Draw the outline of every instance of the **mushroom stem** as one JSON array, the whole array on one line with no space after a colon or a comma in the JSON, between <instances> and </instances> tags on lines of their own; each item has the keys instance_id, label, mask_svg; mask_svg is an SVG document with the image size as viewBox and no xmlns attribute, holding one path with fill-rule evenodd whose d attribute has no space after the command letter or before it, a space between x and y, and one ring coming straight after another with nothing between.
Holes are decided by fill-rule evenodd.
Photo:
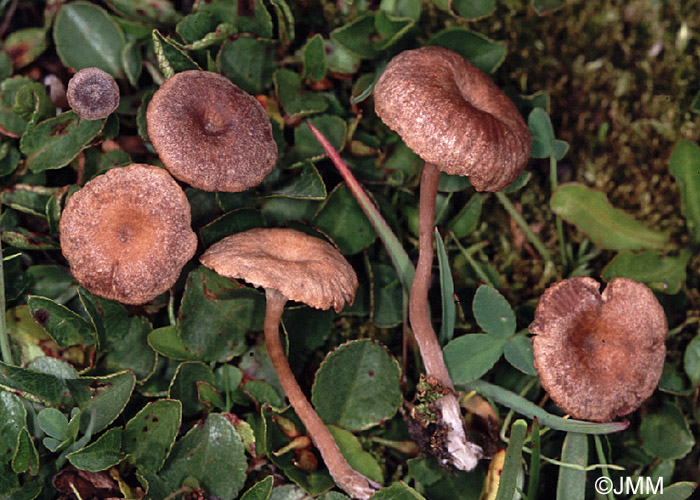
<instances>
[{"instance_id":1,"label":"mushroom stem","mask_svg":"<svg viewBox=\"0 0 700 500\"><path fill-rule=\"evenodd\" d=\"M330 432L318 415L304 394L297 382L292 372L280 340L279 331L279 326L284 307L288 299L280 291L273 289L266 289L266 311L264 323L264 333L267 350L286 396L305 427L307 432L313 443L320 453L334 482L354 498L367 499L382 486L354 470L344 458Z\"/></svg>"},{"instance_id":2,"label":"mushroom stem","mask_svg":"<svg viewBox=\"0 0 700 500\"><path fill-rule=\"evenodd\" d=\"M438 401L444 424L448 427L447 436L447 450L451 457L450 461L456 468L467 471L474 468L482 454L482 449L467 439L458 402L454 392L454 387L444 362L442 350L432 326L428 304L428 291L432 269L433 255L433 228L440 171L434 164L425 161L420 184L419 230L419 256L409 301L409 312L410 322L428 375L435 377L449 392Z\"/></svg>"}]
</instances>

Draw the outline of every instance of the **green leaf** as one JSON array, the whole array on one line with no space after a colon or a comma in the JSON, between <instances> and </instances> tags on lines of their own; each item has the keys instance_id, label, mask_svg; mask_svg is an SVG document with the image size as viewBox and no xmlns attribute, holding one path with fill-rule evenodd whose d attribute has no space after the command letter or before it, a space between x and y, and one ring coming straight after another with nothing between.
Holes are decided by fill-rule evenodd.
<instances>
[{"instance_id":1,"label":"green leaf","mask_svg":"<svg viewBox=\"0 0 700 500\"><path fill-rule=\"evenodd\" d=\"M130 399L135 385L136 379L132 372L123 372L103 377L84 377L65 380L76 402L81 409L79 421L81 431L85 432L91 419L93 419L93 434L98 433L109 426L121 413Z\"/></svg>"},{"instance_id":2,"label":"green leaf","mask_svg":"<svg viewBox=\"0 0 700 500\"><path fill-rule=\"evenodd\" d=\"M295 36L294 30L295 22L291 9L285 0L271 0L270 2L274 9L277 19L277 23L278 39L284 44L289 45L294 40Z\"/></svg>"},{"instance_id":3,"label":"green leaf","mask_svg":"<svg viewBox=\"0 0 700 500\"><path fill-rule=\"evenodd\" d=\"M681 193L681 201L689 232L694 243L700 243L700 147L695 143L681 139L675 146L669 161L670 172L678 181Z\"/></svg>"},{"instance_id":4,"label":"green leaf","mask_svg":"<svg viewBox=\"0 0 700 500\"><path fill-rule=\"evenodd\" d=\"M26 28L10 33L5 40L4 44L4 50L12 54L12 59L16 69L22 68L32 63L45 51L48 46L47 39L47 30L43 27L36 27L32 28Z\"/></svg>"},{"instance_id":5,"label":"green leaf","mask_svg":"<svg viewBox=\"0 0 700 500\"><path fill-rule=\"evenodd\" d=\"M28 84L32 84L34 82L26 77L16 76L7 79L0 84L0 125L9 132L11 137L20 137L24 132L27 126L27 121L13 111L16 100L16 96L19 89Z\"/></svg>"},{"instance_id":6,"label":"green leaf","mask_svg":"<svg viewBox=\"0 0 700 500\"><path fill-rule=\"evenodd\" d=\"M496 500L511 500L516 493L517 482L519 473L521 471L522 451L527 431L527 424L524 420L518 419L512 425L510 431L510 440L506 452L505 460L498 485L498 491L496 496Z\"/></svg>"},{"instance_id":7,"label":"green leaf","mask_svg":"<svg viewBox=\"0 0 700 500\"><path fill-rule=\"evenodd\" d=\"M197 356L191 352L184 344L181 338L178 330L176 326L168 326L155 329L148 335L147 340L153 350L162 355L175 360L196 360Z\"/></svg>"},{"instance_id":8,"label":"green leaf","mask_svg":"<svg viewBox=\"0 0 700 500\"><path fill-rule=\"evenodd\" d=\"M39 469L39 455L37 450L27 428L25 426L19 433L17 441L17 448L12 460L12 468L15 473L23 473L27 472L33 476L37 474Z\"/></svg>"},{"instance_id":9,"label":"green leaf","mask_svg":"<svg viewBox=\"0 0 700 500\"><path fill-rule=\"evenodd\" d=\"M532 134L532 147L530 155L533 158L547 158L551 156L553 151L553 145L555 138L553 127L550 119L546 111L541 108L534 108L530 113L528 117L528 126Z\"/></svg>"},{"instance_id":10,"label":"green leaf","mask_svg":"<svg viewBox=\"0 0 700 500\"><path fill-rule=\"evenodd\" d=\"M495 9L495 0L453 0L451 3L452 12L459 17L475 20L491 15Z\"/></svg>"},{"instance_id":11,"label":"green leaf","mask_svg":"<svg viewBox=\"0 0 700 500\"><path fill-rule=\"evenodd\" d=\"M506 342L504 338L486 334L467 334L454 339L444 347L444 359L451 377L455 384L465 383L479 378L491 369L501 356Z\"/></svg>"},{"instance_id":12,"label":"green leaf","mask_svg":"<svg viewBox=\"0 0 700 500\"><path fill-rule=\"evenodd\" d=\"M267 476L266 478L258 482L250 488L242 495L241 500L268 500L272 491L274 480L273 476Z\"/></svg>"},{"instance_id":13,"label":"green leaf","mask_svg":"<svg viewBox=\"0 0 700 500\"><path fill-rule=\"evenodd\" d=\"M245 348L245 334L248 329L262 329L262 320L264 316L264 295L259 291L244 287L203 267L199 267L188 276L185 292L179 312L179 327L182 341L186 350L202 361L223 361L241 353Z\"/></svg>"},{"instance_id":14,"label":"green leaf","mask_svg":"<svg viewBox=\"0 0 700 500\"><path fill-rule=\"evenodd\" d=\"M57 376L38 372L28 369L10 366L0 362L0 387L20 392L20 394L34 396L40 400L55 404L59 403L63 396L64 386Z\"/></svg>"},{"instance_id":15,"label":"green leaf","mask_svg":"<svg viewBox=\"0 0 700 500\"><path fill-rule=\"evenodd\" d=\"M401 481L400 483L395 483L387 488L384 488L370 497L370 500L424 500L426 499L415 490Z\"/></svg>"},{"instance_id":16,"label":"green leaf","mask_svg":"<svg viewBox=\"0 0 700 500\"><path fill-rule=\"evenodd\" d=\"M314 219L315 225L334 240L343 254L351 255L359 252L373 243L376 239L377 235L372 225L354 198L346 184L339 184L331 193L323 206Z\"/></svg>"},{"instance_id":17,"label":"green leaf","mask_svg":"<svg viewBox=\"0 0 700 500\"><path fill-rule=\"evenodd\" d=\"M156 57L161 71L166 79L171 77L176 73L188 70L202 70L191 57L170 39L165 37L157 30L153 30L152 37Z\"/></svg>"},{"instance_id":18,"label":"green leaf","mask_svg":"<svg viewBox=\"0 0 700 500\"><path fill-rule=\"evenodd\" d=\"M459 390L467 391L474 390L515 411L530 418L537 418L540 424L558 430L587 434L603 434L622 431L628 427L629 422L596 423L567 419L550 414L538 406L524 398L501 387L481 380L476 380L466 384L462 384Z\"/></svg>"},{"instance_id":19,"label":"green leaf","mask_svg":"<svg viewBox=\"0 0 700 500\"><path fill-rule=\"evenodd\" d=\"M483 331L489 334L502 339L506 339L510 337L515 333L516 325L515 314L505 298L496 290L486 285L481 285L478 289L473 299L472 310L476 321Z\"/></svg>"},{"instance_id":20,"label":"green leaf","mask_svg":"<svg viewBox=\"0 0 700 500\"><path fill-rule=\"evenodd\" d=\"M606 282L616 277L623 277L630 278L645 284L654 290L672 295L678 293L686 280L686 269L691 257L691 253L686 251L676 257L663 257L656 251L648 251L637 254L626 252L618 253L604 268L601 276Z\"/></svg>"},{"instance_id":21,"label":"green leaf","mask_svg":"<svg viewBox=\"0 0 700 500\"><path fill-rule=\"evenodd\" d=\"M12 187L0 193L0 201L11 208L18 211L41 217L45 216L45 208L48 201L54 190L38 186L22 184L17 184Z\"/></svg>"},{"instance_id":22,"label":"green leaf","mask_svg":"<svg viewBox=\"0 0 700 500\"><path fill-rule=\"evenodd\" d=\"M368 340L350 341L340 346L326 357L316 374L312 391L312 401L319 415L325 423L338 425L349 430L361 430L369 428L391 418L402 404L400 385L400 369L398 363L393 359L384 346Z\"/></svg>"},{"instance_id":23,"label":"green leaf","mask_svg":"<svg viewBox=\"0 0 700 500\"><path fill-rule=\"evenodd\" d=\"M229 23L233 25L239 33L249 33L261 38L271 39L273 34L273 28L272 19L266 7L261 0L248 1L244 4L237 3L237 0L213 0L209 2L200 4L198 7L199 11L211 14L219 23Z\"/></svg>"},{"instance_id":24,"label":"green leaf","mask_svg":"<svg viewBox=\"0 0 700 500\"><path fill-rule=\"evenodd\" d=\"M204 406L199 400L198 396L197 383L202 382L214 383L214 375L211 369L203 363L199 362L183 362L178 366L169 388L168 397L179 400L182 404L182 412L184 416L191 416L195 415L203 410Z\"/></svg>"},{"instance_id":25,"label":"green leaf","mask_svg":"<svg viewBox=\"0 0 700 500\"><path fill-rule=\"evenodd\" d=\"M315 92L306 91L302 89L302 77L297 73L293 71L285 69L278 69L274 74L274 83L279 102L282 106L286 114L291 117L297 117L304 116L325 111L328 107L328 102L324 96Z\"/></svg>"},{"instance_id":26,"label":"green leaf","mask_svg":"<svg viewBox=\"0 0 700 500\"><path fill-rule=\"evenodd\" d=\"M66 456L70 463L78 469L93 472L105 470L120 463L126 456L120 451L122 444L122 430L117 428L112 428L107 431L93 443L77 451L71 453Z\"/></svg>"},{"instance_id":27,"label":"green leaf","mask_svg":"<svg viewBox=\"0 0 700 500\"><path fill-rule=\"evenodd\" d=\"M203 39L208 35L216 31L217 26L219 22L218 18L211 13L200 10L196 10L185 17L176 25L176 31L188 45Z\"/></svg>"},{"instance_id":28,"label":"green leaf","mask_svg":"<svg viewBox=\"0 0 700 500\"><path fill-rule=\"evenodd\" d=\"M698 335L686 346L684 357L684 369L693 386L700 384L700 335Z\"/></svg>"},{"instance_id":29,"label":"green leaf","mask_svg":"<svg viewBox=\"0 0 700 500\"><path fill-rule=\"evenodd\" d=\"M322 133L336 150L341 150L344 144L347 127L345 122L340 117L333 115L320 115L309 119L309 122ZM301 158L314 158L319 157L324 154L324 149L318 142L308 127L300 126L294 130L295 145L294 148Z\"/></svg>"},{"instance_id":30,"label":"green leaf","mask_svg":"<svg viewBox=\"0 0 700 500\"><path fill-rule=\"evenodd\" d=\"M533 376L537 376L537 372L534 367L534 358L532 344L529 338L523 335L519 335L511 338L507 341L504 350L504 354L507 361L516 368L527 375Z\"/></svg>"},{"instance_id":31,"label":"green leaf","mask_svg":"<svg viewBox=\"0 0 700 500\"><path fill-rule=\"evenodd\" d=\"M271 194L275 196L306 200L325 200L327 196L325 184L318 171L311 161L306 160L300 167L289 168L281 171L281 176L280 184L274 187Z\"/></svg>"},{"instance_id":32,"label":"green leaf","mask_svg":"<svg viewBox=\"0 0 700 500\"><path fill-rule=\"evenodd\" d=\"M695 440L680 409L672 403L666 402L660 410L650 414L642 421L640 431L644 450L651 455L664 459L679 459L685 456L695 445Z\"/></svg>"},{"instance_id":33,"label":"green leaf","mask_svg":"<svg viewBox=\"0 0 700 500\"><path fill-rule=\"evenodd\" d=\"M122 78L124 74L121 62L121 56L125 43L125 39L120 27L116 24L105 10L91 3L80 1L76 1L62 6L55 20L53 35L57 52L65 66L71 67L76 71L89 67L97 67L109 73L116 78Z\"/></svg>"},{"instance_id":34,"label":"green leaf","mask_svg":"<svg viewBox=\"0 0 700 500\"><path fill-rule=\"evenodd\" d=\"M96 334L93 328L86 320L64 306L44 297L30 296L27 301L31 315L38 324L43 326L61 348L67 348L74 345L89 346L95 345L96 339Z\"/></svg>"},{"instance_id":35,"label":"green leaf","mask_svg":"<svg viewBox=\"0 0 700 500\"><path fill-rule=\"evenodd\" d=\"M260 211L248 208L241 208L227 213L216 219L200 229L200 237L205 248L208 247L214 243L230 235L251 229L265 226L265 222Z\"/></svg>"},{"instance_id":36,"label":"green leaf","mask_svg":"<svg viewBox=\"0 0 700 500\"><path fill-rule=\"evenodd\" d=\"M697 487L697 483L689 482L678 482L663 488L663 493L655 494L646 500L684 500L690 497Z\"/></svg>"},{"instance_id":37,"label":"green leaf","mask_svg":"<svg viewBox=\"0 0 700 500\"><path fill-rule=\"evenodd\" d=\"M14 172L19 164L20 154L16 148L8 143L2 143L0 146L0 177L8 175Z\"/></svg>"},{"instance_id":38,"label":"green leaf","mask_svg":"<svg viewBox=\"0 0 700 500\"><path fill-rule=\"evenodd\" d=\"M171 1L167 0L109 0L109 6L127 17L149 25L166 26L171 26L179 20L180 15L175 9Z\"/></svg>"},{"instance_id":39,"label":"green leaf","mask_svg":"<svg viewBox=\"0 0 700 500\"><path fill-rule=\"evenodd\" d=\"M603 193L579 184L566 184L560 186L554 193L550 201L551 210L586 234L593 243L605 249L624 250L659 249L666 247L669 238L667 234L649 229L638 221L632 218L622 210L614 208Z\"/></svg>"},{"instance_id":40,"label":"green leaf","mask_svg":"<svg viewBox=\"0 0 700 500\"><path fill-rule=\"evenodd\" d=\"M19 249L32 250L55 250L60 248L57 242L53 239L38 233L31 232L23 228L18 228L13 231L8 230L0 231L0 235L1 241L9 246Z\"/></svg>"},{"instance_id":41,"label":"green leaf","mask_svg":"<svg viewBox=\"0 0 700 500\"><path fill-rule=\"evenodd\" d=\"M26 163L32 172L41 172L45 170L61 168L71 162L89 143L102 130L105 120L82 120L72 111L67 111L56 117L41 122L23 135L20 144L20 150L27 155Z\"/></svg>"},{"instance_id":42,"label":"green leaf","mask_svg":"<svg viewBox=\"0 0 700 500\"><path fill-rule=\"evenodd\" d=\"M149 403L127 422L123 432L123 451L128 454L128 461L139 470L141 474L155 474L161 469L177 436L181 421L182 407L180 401L169 399L160 399Z\"/></svg>"},{"instance_id":43,"label":"green leaf","mask_svg":"<svg viewBox=\"0 0 700 500\"><path fill-rule=\"evenodd\" d=\"M390 328L399 325L403 320L403 305L404 297L403 288L400 280L393 266L381 263L377 263L372 266L372 273L374 280L374 292L373 296L374 300L374 314L373 319L375 324L381 328Z\"/></svg>"},{"instance_id":44,"label":"green leaf","mask_svg":"<svg viewBox=\"0 0 700 500\"><path fill-rule=\"evenodd\" d=\"M371 13L365 13L349 23L342 26L331 31L330 36L333 41L343 47L357 57L365 59L371 59L375 57L376 52L372 44L372 37L375 28L374 23L374 15Z\"/></svg>"},{"instance_id":45,"label":"green leaf","mask_svg":"<svg viewBox=\"0 0 700 500\"><path fill-rule=\"evenodd\" d=\"M557 485L557 500L585 500L586 478L586 471L565 467L560 467ZM588 454L588 437L584 434L569 432L565 437L562 449L561 461L565 463L574 464L583 467L587 466Z\"/></svg>"},{"instance_id":46,"label":"green leaf","mask_svg":"<svg viewBox=\"0 0 700 500\"><path fill-rule=\"evenodd\" d=\"M20 398L16 395L8 392L2 391L0 394L0 464L5 463L11 460L17 451L20 432L26 425L26 410Z\"/></svg>"},{"instance_id":47,"label":"green leaf","mask_svg":"<svg viewBox=\"0 0 700 500\"><path fill-rule=\"evenodd\" d=\"M343 456L351 467L365 476L381 484L384 480L382 470L375 458L369 453L365 452L359 440L350 432L339 427L331 425L328 428L331 433Z\"/></svg>"},{"instance_id":48,"label":"green leaf","mask_svg":"<svg viewBox=\"0 0 700 500\"><path fill-rule=\"evenodd\" d=\"M374 21L374 28L379 36L372 37L372 47L378 53L396 46L400 39L404 37L415 25L415 20L408 18L402 18L390 16L386 11L381 10L375 14Z\"/></svg>"},{"instance_id":49,"label":"green leaf","mask_svg":"<svg viewBox=\"0 0 700 500\"><path fill-rule=\"evenodd\" d=\"M26 482L22 487L17 489L6 495L2 496L2 500L33 500L39 496L42 490L41 481L34 481L32 482ZM4 478L0 477L0 488L4 487L2 481Z\"/></svg>"},{"instance_id":50,"label":"green leaf","mask_svg":"<svg viewBox=\"0 0 700 500\"><path fill-rule=\"evenodd\" d=\"M223 500L233 500L245 483L247 465L241 440L231 423L221 414L210 414L203 424L196 425L181 439L177 442L159 475L170 487L172 492L180 487L184 479L191 477L197 480L207 493Z\"/></svg>"},{"instance_id":51,"label":"green leaf","mask_svg":"<svg viewBox=\"0 0 700 500\"><path fill-rule=\"evenodd\" d=\"M486 73L492 73L501 64L505 57L506 51L506 43L494 41L480 34L461 27L455 27L443 30L434 35L428 40L427 45L431 45L440 46L454 51L458 53L467 60Z\"/></svg>"},{"instance_id":52,"label":"green leaf","mask_svg":"<svg viewBox=\"0 0 700 500\"><path fill-rule=\"evenodd\" d=\"M248 37L240 37L235 40L225 42L222 46L216 60L219 71L244 91L254 95L263 93L272 84L272 76L275 69L275 61L274 57L275 41L265 40Z\"/></svg>"},{"instance_id":53,"label":"green leaf","mask_svg":"<svg viewBox=\"0 0 700 500\"><path fill-rule=\"evenodd\" d=\"M59 441L64 441L67 437L65 433L68 422L67 417L60 411L54 408L44 408L37 414L37 421L41 430L51 437Z\"/></svg>"},{"instance_id":54,"label":"green leaf","mask_svg":"<svg viewBox=\"0 0 700 500\"><path fill-rule=\"evenodd\" d=\"M308 39L303 49L303 63L304 67L302 77L310 77L313 81L318 81L324 78L326 74L328 66L326 58L324 42L321 34L317 34Z\"/></svg>"},{"instance_id":55,"label":"green leaf","mask_svg":"<svg viewBox=\"0 0 700 500\"><path fill-rule=\"evenodd\" d=\"M454 294L454 284L445 247L437 228L435 228L435 239L436 243L439 267L440 284L442 304L442 320L439 335L440 344L443 345L447 342L453 339L456 316L456 308Z\"/></svg>"},{"instance_id":56,"label":"green leaf","mask_svg":"<svg viewBox=\"0 0 700 500\"><path fill-rule=\"evenodd\" d=\"M530 0L531 4L536 11L538 15L542 16L560 8L564 5L564 0Z\"/></svg>"},{"instance_id":57,"label":"green leaf","mask_svg":"<svg viewBox=\"0 0 700 500\"><path fill-rule=\"evenodd\" d=\"M474 194L455 217L448 223L448 229L452 231L457 238L464 238L476 229L480 218L482 205L482 196L479 194Z\"/></svg>"}]
</instances>

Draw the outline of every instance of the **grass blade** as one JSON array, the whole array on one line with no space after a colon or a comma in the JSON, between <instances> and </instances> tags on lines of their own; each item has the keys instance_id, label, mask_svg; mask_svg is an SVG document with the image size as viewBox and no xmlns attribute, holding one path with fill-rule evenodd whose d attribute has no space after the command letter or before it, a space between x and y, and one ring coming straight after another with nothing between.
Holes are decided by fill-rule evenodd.
<instances>
[{"instance_id":1,"label":"grass blade","mask_svg":"<svg viewBox=\"0 0 700 500\"><path fill-rule=\"evenodd\" d=\"M522 450L527 431L527 423L523 420L517 420L511 427L510 441L507 450L504 464L499 484L496 500L509 500L513 499L516 489L518 473L521 465Z\"/></svg>"},{"instance_id":2,"label":"grass blade","mask_svg":"<svg viewBox=\"0 0 700 500\"><path fill-rule=\"evenodd\" d=\"M557 488L557 500L585 500L586 472L582 470L578 470L566 467L560 467ZM585 467L587 463L588 453L588 437L583 434L569 432L564 441L561 460L566 463L573 463Z\"/></svg>"}]
</instances>

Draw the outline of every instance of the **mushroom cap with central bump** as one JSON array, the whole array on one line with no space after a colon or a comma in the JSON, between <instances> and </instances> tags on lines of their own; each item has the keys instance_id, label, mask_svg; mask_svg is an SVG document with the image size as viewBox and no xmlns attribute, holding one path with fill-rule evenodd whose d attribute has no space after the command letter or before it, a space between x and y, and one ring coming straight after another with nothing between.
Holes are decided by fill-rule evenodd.
<instances>
[{"instance_id":1,"label":"mushroom cap with central bump","mask_svg":"<svg viewBox=\"0 0 700 500\"><path fill-rule=\"evenodd\" d=\"M612 278L601 295L597 280L585 277L578 277L556 283L545 291L536 309L535 319L528 329L535 335L532 339L535 363L542 385L556 404L574 418L596 421L608 421L636 410L653 392L657 385L662 371L666 352L664 343L668 330L666 317L662 307L650 289L642 284L627 278Z\"/></svg>"},{"instance_id":2,"label":"mushroom cap with central bump","mask_svg":"<svg viewBox=\"0 0 700 500\"><path fill-rule=\"evenodd\" d=\"M523 171L530 155L531 135L527 126L514 104L486 75L455 52L439 47L426 47L403 52L391 60L374 88L375 111L387 125L401 136L406 145L424 160L437 166L440 170L453 175L469 176L470 183L479 191L498 191L510 185Z\"/></svg>"},{"instance_id":3,"label":"mushroom cap with central bump","mask_svg":"<svg viewBox=\"0 0 700 500\"><path fill-rule=\"evenodd\" d=\"M182 267L193 256L197 246L197 238L191 227L190 205L184 193L175 180L164 169L142 164L134 164L126 167L112 169L88 182L68 200L60 221L60 240L62 252L70 264L71 272L80 284L98 296L128 304L143 304L169 289L179 277Z\"/></svg>"},{"instance_id":4,"label":"mushroom cap with central bump","mask_svg":"<svg viewBox=\"0 0 700 500\"><path fill-rule=\"evenodd\" d=\"M66 96L69 105L78 116L86 120L97 120L105 118L115 111L120 101L120 89L114 78L103 70L95 67L89 67L79 71L69 80Z\"/></svg>"},{"instance_id":5,"label":"mushroom cap with central bump","mask_svg":"<svg viewBox=\"0 0 700 500\"><path fill-rule=\"evenodd\" d=\"M146 118L149 138L165 166L174 177L194 187L208 191L240 192L258 184L272 171L277 159L277 147L272 135L272 129L266 112L254 97L241 90L225 77L215 73L195 70L189 70L177 74L165 81L154 95L148 106Z\"/></svg>"},{"instance_id":6,"label":"mushroom cap with central bump","mask_svg":"<svg viewBox=\"0 0 700 500\"><path fill-rule=\"evenodd\" d=\"M222 276L243 280L257 287L277 290L290 300L301 302L318 309L328 309L332 306L338 313L346 304L353 302L358 283L354 270L337 249L325 241L295 230L283 228L256 228L227 237L211 246L199 260Z\"/></svg>"}]
</instances>

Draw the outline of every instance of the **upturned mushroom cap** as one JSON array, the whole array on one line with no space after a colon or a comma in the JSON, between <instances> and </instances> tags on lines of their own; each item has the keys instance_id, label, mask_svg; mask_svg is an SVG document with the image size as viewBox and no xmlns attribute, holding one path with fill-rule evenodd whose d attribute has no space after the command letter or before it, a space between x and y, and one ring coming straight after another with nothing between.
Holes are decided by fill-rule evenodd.
<instances>
[{"instance_id":1,"label":"upturned mushroom cap","mask_svg":"<svg viewBox=\"0 0 700 500\"><path fill-rule=\"evenodd\" d=\"M183 191L167 172L160 168L142 164L134 164L126 167L112 169L90 181L69 199L60 221L60 239L62 252L70 264L72 274L81 285L97 295L127 304L144 304L167 290L175 283L184 265L194 254L198 240L191 228L190 205Z\"/></svg>"},{"instance_id":2,"label":"upturned mushroom cap","mask_svg":"<svg viewBox=\"0 0 700 500\"><path fill-rule=\"evenodd\" d=\"M94 67L79 70L69 81L66 96L69 105L79 117L88 120L96 120L105 118L117 109L120 99L120 89L113 77L101 69Z\"/></svg>"},{"instance_id":3,"label":"upturned mushroom cap","mask_svg":"<svg viewBox=\"0 0 700 500\"><path fill-rule=\"evenodd\" d=\"M529 328L532 334L535 363L542 385L556 404L575 418L596 421L607 421L633 412L653 393L662 372L665 356L665 340L668 330L665 313L651 290L642 284L628 278L616 278L611 280L601 295L598 282L592 278L578 277L555 283L544 292L535 313L535 319Z\"/></svg>"},{"instance_id":4,"label":"upturned mushroom cap","mask_svg":"<svg viewBox=\"0 0 700 500\"><path fill-rule=\"evenodd\" d=\"M277 147L272 135L272 130L267 114L255 98L238 88L226 78L216 73L191 70L178 73L164 82L149 103L146 118L149 138L164 164L174 177L202 190L236 192L245 190L260 183L274 167L277 157Z\"/></svg>"},{"instance_id":5,"label":"upturned mushroom cap","mask_svg":"<svg viewBox=\"0 0 700 500\"><path fill-rule=\"evenodd\" d=\"M400 135L407 146L427 162L435 164L440 170L453 175L469 176L470 183L479 191L498 191L508 186L522 173L530 155L531 135L528 128L513 102L481 71L453 51L439 47L426 47L403 52L391 60L374 89L375 111L386 124Z\"/></svg>"},{"instance_id":6,"label":"upturned mushroom cap","mask_svg":"<svg viewBox=\"0 0 700 500\"><path fill-rule=\"evenodd\" d=\"M318 309L328 309L332 306L338 313L346 304L353 302L358 283L354 270L337 249L327 242L295 230L282 228L257 228L229 236L211 246L200 258L201 263L228 278L241 279L258 287L277 290L290 300L301 302Z\"/></svg>"}]
</instances>

